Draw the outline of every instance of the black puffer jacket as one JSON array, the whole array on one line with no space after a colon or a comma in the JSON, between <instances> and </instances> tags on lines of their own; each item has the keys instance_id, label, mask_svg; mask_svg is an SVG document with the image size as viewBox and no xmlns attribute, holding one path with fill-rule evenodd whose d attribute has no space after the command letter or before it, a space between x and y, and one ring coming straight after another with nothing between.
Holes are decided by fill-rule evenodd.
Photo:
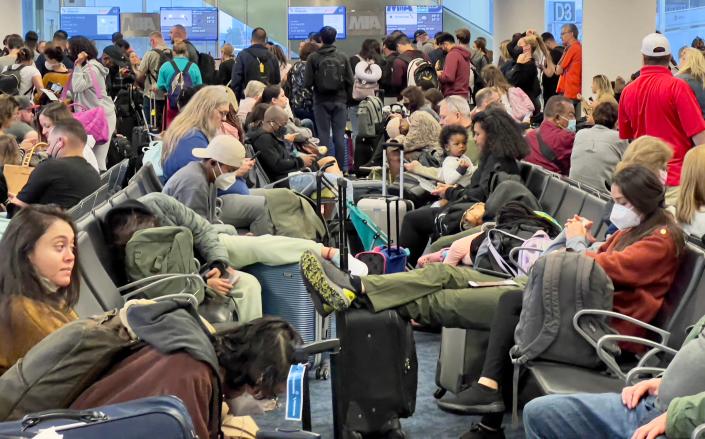
<instances>
[{"instance_id":1,"label":"black puffer jacket","mask_svg":"<svg viewBox=\"0 0 705 439\"><path fill-rule=\"evenodd\" d=\"M260 153L258 159L271 182L287 177L290 172L296 171L304 167L303 161L299 158L293 157L287 149L284 141L276 137L274 134L266 132L259 128L248 134L247 143L251 144L256 152Z\"/></svg>"}]
</instances>

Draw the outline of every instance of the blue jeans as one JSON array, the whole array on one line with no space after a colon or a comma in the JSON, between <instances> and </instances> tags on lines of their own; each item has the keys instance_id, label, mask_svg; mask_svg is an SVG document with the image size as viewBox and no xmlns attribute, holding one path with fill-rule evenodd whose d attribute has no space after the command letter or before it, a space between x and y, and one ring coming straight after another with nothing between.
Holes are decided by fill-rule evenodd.
<instances>
[{"instance_id":1,"label":"blue jeans","mask_svg":"<svg viewBox=\"0 0 705 439\"><path fill-rule=\"evenodd\" d=\"M630 438L637 429L664 413L656 407L656 398L652 396L644 397L634 410L629 410L622 402L620 394L610 393L608 394L588 394L554 395L546 396L533 400L525 406L523 413L523 422L527 439L554 439L570 438L575 439L586 438L621 439Z\"/></svg>"},{"instance_id":2,"label":"blue jeans","mask_svg":"<svg viewBox=\"0 0 705 439\"><path fill-rule=\"evenodd\" d=\"M328 155L336 158L342 171L347 171L347 165L345 161L346 150L345 133L345 127L347 119L347 108L344 102L333 102L315 102L314 107L315 123L320 141L320 145L328 147Z\"/></svg>"}]
</instances>

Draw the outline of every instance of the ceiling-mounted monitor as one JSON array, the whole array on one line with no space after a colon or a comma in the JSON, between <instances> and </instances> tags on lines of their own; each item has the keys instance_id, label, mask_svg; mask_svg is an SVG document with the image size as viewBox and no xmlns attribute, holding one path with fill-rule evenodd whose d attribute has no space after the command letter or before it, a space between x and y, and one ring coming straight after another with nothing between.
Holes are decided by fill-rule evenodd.
<instances>
[{"instance_id":1,"label":"ceiling-mounted monitor","mask_svg":"<svg viewBox=\"0 0 705 439\"><path fill-rule=\"evenodd\" d=\"M218 9L210 7L162 7L160 10L160 23L161 31L166 41L169 41L169 33L171 28L175 25L181 25L185 27L188 35L188 39L192 41L218 41Z\"/></svg>"},{"instance_id":2,"label":"ceiling-mounted monitor","mask_svg":"<svg viewBox=\"0 0 705 439\"><path fill-rule=\"evenodd\" d=\"M69 36L75 36L80 35L92 40L111 40L113 33L120 31L120 7L61 7L60 22L61 28L67 32Z\"/></svg>"},{"instance_id":3,"label":"ceiling-mounted monitor","mask_svg":"<svg viewBox=\"0 0 705 439\"><path fill-rule=\"evenodd\" d=\"M288 7L288 38L291 40L306 40L311 32L318 32L323 26L330 26L336 29L337 33L337 39L346 39L346 7L342 6L312 6L308 7Z\"/></svg>"},{"instance_id":4,"label":"ceiling-mounted monitor","mask_svg":"<svg viewBox=\"0 0 705 439\"><path fill-rule=\"evenodd\" d=\"M415 31L421 29L427 32L432 38L434 34L443 30L443 6L413 6L401 5L399 6L386 6L386 31L387 35L396 30L404 32L408 37L412 39Z\"/></svg>"}]
</instances>

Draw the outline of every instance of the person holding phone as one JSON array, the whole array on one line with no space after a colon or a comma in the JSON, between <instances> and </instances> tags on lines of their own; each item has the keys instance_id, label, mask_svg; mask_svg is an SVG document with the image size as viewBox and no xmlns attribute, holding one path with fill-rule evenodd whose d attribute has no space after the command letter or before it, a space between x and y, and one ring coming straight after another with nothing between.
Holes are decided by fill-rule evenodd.
<instances>
[{"instance_id":1,"label":"person holding phone","mask_svg":"<svg viewBox=\"0 0 705 439\"><path fill-rule=\"evenodd\" d=\"M377 312L394 308L405 318L430 326L473 328L491 326L490 339L481 378L466 391L444 402L444 407L455 407L468 414L486 414L481 423L472 427L467 437L496 437L501 427L504 405L500 388L505 369L509 364L509 350L514 343L514 329L518 323L522 304L522 291L515 286L484 288L483 283L503 280L471 269L441 264L431 264L422 269L388 275L357 277L344 273L312 254L306 253L301 260L302 273L314 302L321 313L342 312L352 306L362 306ZM615 205L609 218L620 230L594 250L588 246L595 241L590 234L591 221L576 215L565 224L566 244L562 248L583 253L597 262L615 284L614 310L647 323L651 322L658 312L677 272L679 257L685 246L684 234L664 207L664 187L656 174L641 165L632 165L624 168L614 176L611 192ZM615 321L612 325L620 334L642 336L641 330L623 321ZM468 292L468 282L477 282L481 286ZM518 277L513 280L521 286L526 284L526 277Z\"/></svg>"}]
</instances>

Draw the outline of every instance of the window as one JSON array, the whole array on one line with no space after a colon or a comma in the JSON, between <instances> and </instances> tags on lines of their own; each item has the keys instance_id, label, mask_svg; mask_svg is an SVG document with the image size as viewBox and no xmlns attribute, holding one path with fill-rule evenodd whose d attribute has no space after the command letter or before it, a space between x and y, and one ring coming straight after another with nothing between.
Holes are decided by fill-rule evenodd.
<instances>
[{"instance_id":1,"label":"window","mask_svg":"<svg viewBox=\"0 0 705 439\"><path fill-rule=\"evenodd\" d=\"M666 35L670 43L675 56L680 48L691 45L694 38L698 37L705 38L705 0L658 0L657 29Z\"/></svg>"},{"instance_id":2,"label":"window","mask_svg":"<svg viewBox=\"0 0 705 439\"><path fill-rule=\"evenodd\" d=\"M545 13L546 31L551 32L554 36L556 40L560 43L561 27L566 24L572 23L577 25L581 35L582 33L583 5L583 0L572 0L568 1L558 0L547 0Z\"/></svg>"}]
</instances>

